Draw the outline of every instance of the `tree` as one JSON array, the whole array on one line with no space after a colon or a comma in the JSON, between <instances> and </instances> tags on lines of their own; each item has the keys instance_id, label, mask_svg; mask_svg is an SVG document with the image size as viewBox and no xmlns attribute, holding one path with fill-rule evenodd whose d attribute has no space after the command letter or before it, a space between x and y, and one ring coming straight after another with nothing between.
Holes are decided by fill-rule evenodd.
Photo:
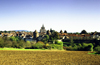
<instances>
[{"instance_id":1,"label":"tree","mask_svg":"<svg viewBox=\"0 0 100 65\"><path fill-rule=\"evenodd\" d=\"M4 32L5 33L7 33L6 29Z\"/></svg>"},{"instance_id":2,"label":"tree","mask_svg":"<svg viewBox=\"0 0 100 65\"><path fill-rule=\"evenodd\" d=\"M74 42L72 37L70 40L71 46L73 46Z\"/></svg>"},{"instance_id":3,"label":"tree","mask_svg":"<svg viewBox=\"0 0 100 65\"><path fill-rule=\"evenodd\" d=\"M53 39L59 39L59 33L57 31L52 34Z\"/></svg>"},{"instance_id":4,"label":"tree","mask_svg":"<svg viewBox=\"0 0 100 65\"><path fill-rule=\"evenodd\" d=\"M13 41L19 41L19 38L17 37L10 37L10 40Z\"/></svg>"},{"instance_id":5,"label":"tree","mask_svg":"<svg viewBox=\"0 0 100 65\"><path fill-rule=\"evenodd\" d=\"M53 33L56 31L51 29L50 28L50 32Z\"/></svg>"},{"instance_id":6,"label":"tree","mask_svg":"<svg viewBox=\"0 0 100 65\"><path fill-rule=\"evenodd\" d=\"M35 47L38 49L42 49L42 48L44 44L43 44L39 42L35 44Z\"/></svg>"},{"instance_id":7,"label":"tree","mask_svg":"<svg viewBox=\"0 0 100 65\"><path fill-rule=\"evenodd\" d=\"M82 34L87 34L86 30L82 30L81 33Z\"/></svg>"},{"instance_id":8,"label":"tree","mask_svg":"<svg viewBox=\"0 0 100 65\"><path fill-rule=\"evenodd\" d=\"M2 31L0 31L0 34L4 32Z\"/></svg>"},{"instance_id":9,"label":"tree","mask_svg":"<svg viewBox=\"0 0 100 65\"><path fill-rule=\"evenodd\" d=\"M49 35L45 35L42 41L45 43L47 43L49 40Z\"/></svg>"},{"instance_id":10,"label":"tree","mask_svg":"<svg viewBox=\"0 0 100 65\"><path fill-rule=\"evenodd\" d=\"M50 37L50 38L53 42L54 44L55 42L55 40L59 39L59 33L57 31L53 33Z\"/></svg>"},{"instance_id":11,"label":"tree","mask_svg":"<svg viewBox=\"0 0 100 65\"><path fill-rule=\"evenodd\" d=\"M81 34L77 32L76 32L76 34Z\"/></svg>"},{"instance_id":12,"label":"tree","mask_svg":"<svg viewBox=\"0 0 100 65\"><path fill-rule=\"evenodd\" d=\"M2 37L0 37L0 47L4 47L4 39L3 41Z\"/></svg>"},{"instance_id":13,"label":"tree","mask_svg":"<svg viewBox=\"0 0 100 65\"><path fill-rule=\"evenodd\" d=\"M65 33L67 33L66 29L64 32Z\"/></svg>"},{"instance_id":14,"label":"tree","mask_svg":"<svg viewBox=\"0 0 100 65\"><path fill-rule=\"evenodd\" d=\"M25 48L31 48L31 44L30 41L26 41Z\"/></svg>"}]
</instances>

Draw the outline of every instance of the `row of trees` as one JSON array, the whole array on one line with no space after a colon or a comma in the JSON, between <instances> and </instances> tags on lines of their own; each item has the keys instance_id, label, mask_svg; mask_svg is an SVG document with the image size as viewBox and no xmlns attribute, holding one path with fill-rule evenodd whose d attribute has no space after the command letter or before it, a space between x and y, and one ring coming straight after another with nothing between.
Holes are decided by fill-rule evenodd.
<instances>
[{"instance_id":1,"label":"row of trees","mask_svg":"<svg viewBox=\"0 0 100 65\"><path fill-rule=\"evenodd\" d=\"M19 37L16 36L16 37L11 36L13 37L0 37L0 47L5 48L3 47L7 47L10 48L8 47L12 48L10 47L15 48L19 48L32 49L54 49L52 48L57 49L63 49L63 43L61 42L55 42L58 44L51 44L53 43L48 41L52 40L51 41L58 39L57 38L56 36L58 35L54 36L52 36L44 35L46 36L42 41L38 41L36 44L34 41L26 41L26 42ZM54 34L55 35L57 32L54 33Z\"/></svg>"},{"instance_id":2,"label":"row of trees","mask_svg":"<svg viewBox=\"0 0 100 65\"><path fill-rule=\"evenodd\" d=\"M100 41L99 41L96 39L95 38L93 43L74 43L73 39L70 39L70 42L63 42L63 48L67 50L71 50L80 51L96 51L100 52Z\"/></svg>"}]
</instances>

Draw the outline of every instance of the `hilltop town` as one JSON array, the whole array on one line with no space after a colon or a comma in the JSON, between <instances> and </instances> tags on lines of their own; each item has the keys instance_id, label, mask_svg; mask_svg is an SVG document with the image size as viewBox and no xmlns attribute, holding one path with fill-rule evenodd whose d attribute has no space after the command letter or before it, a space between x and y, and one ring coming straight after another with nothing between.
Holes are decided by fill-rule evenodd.
<instances>
[{"instance_id":1,"label":"hilltop town","mask_svg":"<svg viewBox=\"0 0 100 65\"><path fill-rule=\"evenodd\" d=\"M4 48L5 47L17 48L32 49L57 49L61 50L64 49L71 50L86 51L91 51L96 50L94 51L99 51L100 43L100 32L93 32L89 33L85 30L82 30L81 33L68 33L65 29L65 31L60 30L60 32L58 32L54 30L50 29L51 30L46 30L44 25L41 26L43 27L41 27L39 32L38 33L36 29L34 32L17 31L0 31L0 47Z\"/></svg>"},{"instance_id":2,"label":"hilltop town","mask_svg":"<svg viewBox=\"0 0 100 65\"><path fill-rule=\"evenodd\" d=\"M0 32L0 36L3 37L8 37L17 36L21 38L26 41L36 41L37 42L43 40L45 38L45 34L46 35L50 36L51 35L55 32L57 31L50 29L51 30L46 30L43 24L40 30L40 32L36 32L38 31L36 30L33 32L27 32L23 31L19 32L20 31L14 32L16 31L6 32ZM60 40L64 42L66 42L67 40L67 42L71 39L72 39L76 42L85 42L89 43L92 42L93 38L94 39L100 40L100 32L96 32L88 33L84 30L80 32L82 33L67 33L66 29L63 33L62 29L59 33L58 31L59 37L58 41L59 40Z\"/></svg>"}]
</instances>

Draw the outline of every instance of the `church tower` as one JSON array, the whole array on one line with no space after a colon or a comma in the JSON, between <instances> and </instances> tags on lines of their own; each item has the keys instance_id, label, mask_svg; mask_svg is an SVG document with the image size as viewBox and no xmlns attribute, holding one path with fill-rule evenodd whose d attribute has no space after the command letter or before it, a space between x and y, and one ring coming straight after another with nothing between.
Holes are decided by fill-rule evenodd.
<instances>
[{"instance_id":1,"label":"church tower","mask_svg":"<svg viewBox=\"0 0 100 65\"><path fill-rule=\"evenodd\" d=\"M43 24L40 30L40 33L46 33L46 31L44 26Z\"/></svg>"}]
</instances>

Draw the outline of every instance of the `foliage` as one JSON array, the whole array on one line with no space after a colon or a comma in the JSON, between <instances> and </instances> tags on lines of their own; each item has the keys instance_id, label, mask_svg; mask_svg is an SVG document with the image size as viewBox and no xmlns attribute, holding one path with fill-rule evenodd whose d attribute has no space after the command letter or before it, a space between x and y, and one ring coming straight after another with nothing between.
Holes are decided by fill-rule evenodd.
<instances>
[{"instance_id":1,"label":"foliage","mask_svg":"<svg viewBox=\"0 0 100 65\"><path fill-rule=\"evenodd\" d=\"M22 39L20 38L16 36L17 37L13 36L9 38L11 39L9 40L14 41L20 41Z\"/></svg>"},{"instance_id":2,"label":"foliage","mask_svg":"<svg viewBox=\"0 0 100 65\"><path fill-rule=\"evenodd\" d=\"M56 31L51 29L50 28L50 32L53 33Z\"/></svg>"},{"instance_id":3,"label":"foliage","mask_svg":"<svg viewBox=\"0 0 100 65\"><path fill-rule=\"evenodd\" d=\"M44 44L38 43L36 43L35 46L37 49L42 49L42 48Z\"/></svg>"},{"instance_id":4,"label":"foliage","mask_svg":"<svg viewBox=\"0 0 100 65\"><path fill-rule=\"evenodd\" d=\"M98 46L94 48L94 51L99 51L100 46L98 44Z\"/></svg>"},{"instance_id":5,"label":"foliage","mask_svg":"<svg viewBox=\"0 0 100 65\"><path fill-rule=\"evenodd\" d=\"M62 45L63 47L63 42L61 41L56 40L55 44Z\"/></svg>"},{"instance_id":6,"label":"foliage","mask_svg":"<svg viewBox=\"0 0 100 65\"><path fill-rule=\"evenodd\" d=\"M76 34L81 34L78 32L76 32Z\"/></svg>"},{"instance_id":7,"label":"foliage","mask_svg":"<svg viewBox=\"0 0 100 65\"><path fill-rule=\"evenodd\" d=\"M82 34L87 34L86 30L82 30L81 33Z\"/></svg>"},{"instance_id":8,"label":"foliage","mask_svg":"<svg viewBox=\"0 0 100 65\"><path fill-rule=\"evenodd\" d=\"M65 45L70 46L71 45L70 42L63 42L64 47Z\"/></svg>"},{"instance_id":9,"label":"foliage","mask_svg":"<svg viewBox=\"0 0 100 65\"><path fill-rule=\"evenodd\" d=\"M49 40L49 35L45 35L43 40L41 40L45 43L47 43Z\"/></svg>"},{"instance_id":10,"label":"foliage","mask_svg":"<svg viewBox=\"0 0 100 65\"><path fill-rule=\"evenodd\" d=\"M73 38L71 38L70 41L71 47L74 43Z\"/></svg>"},{"instance_id":11,"label":"foliage","mask_svg":"<svg viewBox=\"0 0 100 65\"><path fill-rule=\"evenodd\" d=\"M46 42L46 46L49 46L48 42L47 44Z\"/></svg>"},{"instance_id":12,"label":"foliage","mask_svg":"<svg viewBox=\"0 0 100 65\"><path fill-rule=\"evenodd\" d=\"M25 45L25 48L30 48L31 46L31 42L29 41L27 41Z\"/></svg>"},{"instance_id":13,"label":"foliage","mask_svg":"<svg viewBox=\"0 0 100 65\"><path fill-rule=\"evenodd\" d=\"M63 46L62 45L54 44L50 44L49 46L49 50L50 48L54 49L57 49L62 50L63 48Z\"/></svg>"},{"instance_id":14,"label":"foliage","mask_svg":"<svg viewBox=\"0 0 100 65\"><path fill-rule=\"evenodd\" d=\"M65 33L67 33L66 29L64 32Z\"/></svg>"},{"instance_id":15,"label":"foliage","mask_svg":"<svg viewBox=\"0 0 100 65\"><path fill-rule=\"evenodd\" d=\"M40 41L36 42L39 43L44 44L44 42Z\"/></svg>"},{"instance_id":16,"label":"foliage","mask_svg":"<svg viewBox=\"0 0 100 65\"><path fill-rule=\"evenodd\" d=\"M82 46L83 47L79 47L81 48L77 50L79 50L82 51L80 50L85 51L93 51L93 44L92 43L88 43L87 45L87 43L83 43Z\"/></svg>"},{"instance_id":17,"label":"foliage","mask_svg":"<svg viewBox=\"0 0 100 65\"><path fill-rule=\"evenodd\" d=\"M52 33L52 35L50 37L51 40L53 37L53 40L55 40L59 39L59 33L57 32L56 32Z\"/></svg>"}]
</instances>

